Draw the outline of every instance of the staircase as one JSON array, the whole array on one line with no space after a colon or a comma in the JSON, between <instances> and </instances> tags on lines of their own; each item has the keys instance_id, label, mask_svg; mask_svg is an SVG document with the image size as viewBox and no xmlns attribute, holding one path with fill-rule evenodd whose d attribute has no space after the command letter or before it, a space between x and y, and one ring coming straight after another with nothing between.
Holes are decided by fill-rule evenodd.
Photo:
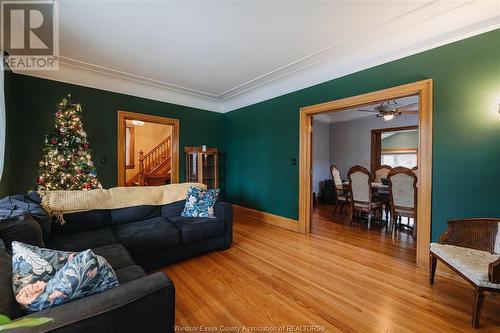
<instances>
[{"instance_id":1,"label":"staircase","mask_svg":"<svg viewBox=\"0 0 500 333\"><path fill-rule=\"evenodd\" d=\"M154 186L168 184L170 183L171 175L171 155L172 151L171 142L171 136L169 136L161 142L146 154L144 154L142 150L139 153L139 173L130 179L127 185L132 186Z\"/></svg>"}]
</instances>

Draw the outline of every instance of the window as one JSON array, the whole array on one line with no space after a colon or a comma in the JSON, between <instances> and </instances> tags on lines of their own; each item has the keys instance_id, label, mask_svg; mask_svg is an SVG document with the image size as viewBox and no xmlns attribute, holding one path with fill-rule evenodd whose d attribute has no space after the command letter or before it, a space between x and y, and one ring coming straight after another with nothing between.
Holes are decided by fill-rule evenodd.
<instances>
[{"instance_id":1,"label":"window","mask_svg":"<svg viewBox=\"0 0 500 333\"><path fill-rule=\"evenodd\" d=\"M4 165L5 147L6 119L5 109L4 86L4 69L3 58L0 62L0 181L3 173Z\"/></svg>"},{"instance_id":2,"label":"window","mask_svg":"<svg viewBox=\"0 0 500 333\"><path fill-rule=\"evenodd\" d=\"M381 159L381 165L388 165L392 167L403 166L403 167L412 168L417 166L417 152L410 152L394 152L386 153L382 152Z\"/></svg>"}]
</instances>

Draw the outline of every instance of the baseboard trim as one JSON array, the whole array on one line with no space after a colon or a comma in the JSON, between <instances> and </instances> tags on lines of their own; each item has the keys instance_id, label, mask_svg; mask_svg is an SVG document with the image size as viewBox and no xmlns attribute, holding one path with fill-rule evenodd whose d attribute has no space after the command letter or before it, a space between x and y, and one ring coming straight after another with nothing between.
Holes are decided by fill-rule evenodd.
<instances>
[{"instance_id":1,"label":"baseboard trim","mask_svg":"<svg viewBox=\"0 0 500 333\"><path fill-rule=\"evenodd\" d=\"M233 204L233 214L236 218L240 217L247 218L268 224L286 229L295 232L299 232L299 225L298 221L284 217L261 211Z\"/></svg>"}]
</instances>

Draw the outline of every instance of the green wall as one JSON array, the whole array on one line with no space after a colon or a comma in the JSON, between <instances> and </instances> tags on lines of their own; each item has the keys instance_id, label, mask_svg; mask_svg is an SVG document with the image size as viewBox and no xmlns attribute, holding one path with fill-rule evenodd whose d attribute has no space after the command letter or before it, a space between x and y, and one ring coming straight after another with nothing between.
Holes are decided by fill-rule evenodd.
<instances>
[{"instance_id":1,"label":"green wall","mask_svg":"<svg viewBox=\"0 0 500 333\"><path fill-rule=\"evenodd\" d=\"M496 102L500 101L500 30L491 32L388 63L227 113L224 118L226 169L226 196L230 202L294 219L298 217L298 165L291 165L291 158L299 158L299 108L305 106L351 96L430 78L434 79L432 233L434 241L445 229L447 219L477 216L500 216L500 115L496 110Z\"/></svg>"},{"instance_id":2,"label":"green wall","mask_svg":"<svg viewBox=\"0 0 500 333\"><path fill-rule=\"evenodd\" d=\"M405 149L407 148L418 149L418 131L417 130L411 131L398 132L386 138L381 140L381 146L382 150L385 149Z\"/></svg>"},{"instance_id":3,"label":"green wall","mask_svg":"<svg viewBox=\"0 0 500 333\"><path fill-rule=\"evenodd\" d=\"M13 137L13 145L9 145L12 151L11 171L10 176L11 182L10 193L23 193L35 187L34 182L37 175L37 164L42 155L42 149L45 135L54 124L54 114L56 110L56 105L67 93L71 93L73 101L81 104L83 111L82 120L90 142L93 154L93 160L97 167L98 177L105 188L116 186L117 172L116 152L117 122L117 110L121 110L169 117L180 119L180 180L184 181L184 157L183 150L185 146L196 146L204 144L213 147L223 148L223 125L222 114L121 94L85 87L21 75L13 74L11 81L13 104L13 126L15 130ZM104 156L108 159L106 165L100 162L100 156Z\"/></svg>"}]
</instances>

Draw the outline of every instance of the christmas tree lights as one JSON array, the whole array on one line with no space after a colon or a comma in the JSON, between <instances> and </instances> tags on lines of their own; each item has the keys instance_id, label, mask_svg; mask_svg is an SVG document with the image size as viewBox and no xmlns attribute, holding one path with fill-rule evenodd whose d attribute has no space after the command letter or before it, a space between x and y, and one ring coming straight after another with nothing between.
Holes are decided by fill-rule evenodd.
<instances>
[{"instance_id":1,"label":"christmas tree lights","mask_svg":"<svg viewBox=\"0 0 500 333\"><path fill-rule=\"evenodd\" d=\"M97 176L96 169L92 161L92 157L89 143L87 139L87 135L83 128L81 117L82 110L80 104L72 104L69 93L57 106L58 110L55 114L55 125L53 130L50 134L46 135L43 151L43 157L39 164L39 176L36 181L38 186L38 190L85 190L102 188Z\"/></svg>"}]
</instances>

